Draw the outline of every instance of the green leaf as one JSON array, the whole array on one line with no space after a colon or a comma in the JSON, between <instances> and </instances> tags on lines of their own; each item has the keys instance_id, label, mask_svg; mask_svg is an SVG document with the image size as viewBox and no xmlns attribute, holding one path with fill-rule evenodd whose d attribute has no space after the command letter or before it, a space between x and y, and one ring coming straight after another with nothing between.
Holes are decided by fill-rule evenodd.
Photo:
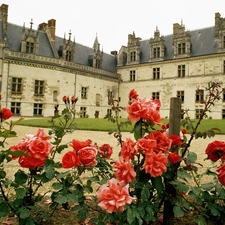
<instances>
[{"instance_id":1,"label":"green leaf","mask_svg":"<svg viewBox=\"0 0 225 225\"><path fill-rule=\"evenodd\" d=\"M200 216L196 216L194 220L196 222L197 222L198 225L207 225L207 223L204 217Z\"/></svg>"},{"instance_id":2,"label":"green leaf","mask_svg":"<svg viewBox=\"0 0 225 225\"><path fill-rule=\"evenodd\" d=\"M0 210L1 208L0 213L0 217L4 217L8 215L9 211L7 204L5 202L1 202L3 203L0 203Z\"/></svg>"},{"instance_id":3,"label":"green leaf","mask_svg":"<svg viewBox=\"0 0 225 225\"><path fill-rule=\"evenodd\" d=\"M85 208L84 208L78 211L78 219L83 222L87 217L88 210Z\"/></svg>"},{"instance_id":4,"label":"green leaf","mask_svg":"<svg viewBox=\"0 0 225 225\"><path fill-rule=\"evenodd\" d=\"M177 206L174 206L173 211L175 215L175 216L179 217L183 217L185 212L184 211L181 207Z\"/></svg>"},{"instance_id":5,"label":"green leaf","mask_svg":"<svg viewBox=\"0 0 225 225\"><path fill-rule=\"evenodd\" d=\"M64 187L63 186L61 183L56 183L56 182L52 184L52 188L54 188L55 190L59 190Z\"/></svg>"},{"instance_id":6,"label":"green leaf","mask_svg":"<svg viewBox=\"0 0 225 225\"><path fill-rule=\"evenodd\" d=\"M65 196L59 195L55 198L55 202L60 203L58 204L63 204L67 202L67 198Z\"/></svg>"},{"instance_id":7,"label":"green leaf","mask_svg":"<svg viewBox=\"0 0 225 225\"><path fill-rule=\"evenodd\" d=\"M209 204L208 206L211 211L212 215L218 217L220 217L221 214L220 213L212 204Z\"/></svg>"},{"instance_id":8,"label":"green leaf","mask_svg":"<svg viewBox=\"0 0 225 225\"><path fill-rule=\"evenodd\" d=\"M149 191L145 186L141 191L141 198L143 201L147 201L149 199L150 195Z\"/></svg>"},{"instance_id":9,"label":"green leaf","mask_svg":"<svg viewBox=\"0 0 225 225\"><path fill-rule=\"evenodd\" d=\"M197 160L197 155L193 152L189 152L188 156L187 154L187 159L191 162L193 163L194 162Z\"/></svg>"},{"instance_id":10,"label":"green leaf","mask_svg":"<svg viewBox=\"0 0 225 225\"><path fill-rule=\"evenodd\" d=\"M132 212L134 211L130 208L128 208L127 211L127 222L130 224L132 224L136 217L135 218L135 213Z\"/></svg>"},{"instance_id":11,"label":"green leaf","mask_svg":"<svg viewBox=\"0 0 225 225\"><path fill-rule=\"evenodd\" d=\"M6 177L6 172L2 170L0 170L0 179L2 179Z\"/></svg>"},{"instance_id":12,"label":"green leaf","mask_svg":"<svg viewBox=\"0 0 225 225\"><path fill-rule=\"evenodd\" d=\"M16 195L18 199L23 199L26 194L26 190L23 188L18 188L14 191L16 191Z\"/></svg>"},{"instance_id":13,"label":"green leaf","mask_svg":"<svg viewBox=\"0 0 225 225\"><path fill-rule=\"evenodd\" d=\"M16 183L21 185L26 183L26 182L28 178L28 177L23 171L19 170L18 170L14 176L15 176L15 181Z\"/></svg>"},{"instance_id":14,"label":"green leaf","mask_svg":"<svg viewBox=\"0 0 225 225\"><path fill-rule=\"evenodd\" d=\"M54 178L55 174L55 170L52 166L48 166L45 168L46 176L47 178L51 180L52 179Z\"/></svg>"},{"instance_id":15,"label":"green leaf","mask_svg":"<svg viewBox=\"0 0 225 225\"><path fill-rule=\"evenodd\" d=\"M30 210L26 209L28 208L24 208L20 210L20 215L18 216L22 219L24 219L29 218L30 214Z\"/></svg>"},{"instance_id":16,"label":"green leaf","mask_svg":"<svg viewBox=\"0 0 225 225\"><path fill-rule=\"evenodd\" d=\"M163 188L164 188L162 180L162 177L160 176L158 177L156 177L151 179L153 187L156 189L158 194L162 193Z\"/></svg>"},{"instance_id":17,"label":"green leaf","mask_svg":"<svg viewBox=\"0 0 225 225\"><path fill-rule=\"evenodd\" d=\"M201 188L208 191L215 187L214 183L210 182L212 183L206 183L201 185Z\"/></svg>"}]
</instances>

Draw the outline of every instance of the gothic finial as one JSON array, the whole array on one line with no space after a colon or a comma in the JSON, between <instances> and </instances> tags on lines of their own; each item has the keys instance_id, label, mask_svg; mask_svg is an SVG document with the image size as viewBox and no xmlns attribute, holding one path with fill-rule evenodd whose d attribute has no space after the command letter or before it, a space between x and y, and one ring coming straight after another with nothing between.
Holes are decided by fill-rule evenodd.
<instances>
[{"instance_id":1,"label":"gothic finial","mask_svg":"<svg viewBox=\"0 0 225 225\"><path fill-rule=\"evenodd\" d=\"M69 36L69 40L71 40L71 31L70 29Z\"/></svg>"},{"instance_id":2,"label":"gothic finial","mask_svg":"<svg viewBox=\"0 0 225 225\"><path fill-rule=\"evenodd\" d=\"M156 26L156 31L158 31L158 26Z\"/></svg>"},{"instance_id":3,"label":"gothic finial","mask_svg":"<svg viewBox=\"0 0 225 225\"><path fill-rule=\"evenodd\" d=\"M32 29L33 21L33 19L31 19L30 25L30 29Z\"/></svg>"},{"instance_id":4,"label":"gothic finial","mask_svg":"<svg viewBox=\"0 0 225 225\"><path fill-rule=\"evenodd\" d=\"M181 19L181 25L183 28L183 19Z\"/></svg>"}]
</instances>

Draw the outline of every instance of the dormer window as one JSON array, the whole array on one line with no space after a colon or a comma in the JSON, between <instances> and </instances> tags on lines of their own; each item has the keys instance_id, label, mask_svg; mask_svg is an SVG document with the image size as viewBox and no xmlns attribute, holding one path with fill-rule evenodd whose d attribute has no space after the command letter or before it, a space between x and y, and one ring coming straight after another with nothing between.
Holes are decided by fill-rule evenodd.
<instances>
[{"instance_id":1,"label":"dormer window","mask_svg":"<svg viewBox=\"0 0 225 225\"><path fill-rule=\"evenodd\" d=\"M154 47L153 50L153 57L156 58L160 58L160 47Z\"/></svg>"},{"instance_id":2,"label":"dormer window","mask_svg":"<svg viewBox=\"0 0 225 225\"><path fill-rule=\"evenodd\" d=\"M26 53L34 53L34 42L30 41L27 41L26 44Z\"/></svg>"},{"instance_id":3,"label":"dormer window","mask_svg":"<svg viewBox=\"0 0 225 225\"><path fill-rule=\"evenodd\" d=\"M132 62L136 61L136 51L132 51L130 55L130 61Z\"/></svg>"},{"instance_id":4,"label":"dormer window","mask_svg":"<svg viewBox=\"0 0 225 225\"><path fill-rule=\"evenodd\" d=\"M71 50L67 50L66 53L66 61L72 61L72 51Z\"/></svg>"},{"instance_id":5,"label":"dormer window","mask_svg":"<svg viewBox=\"0 0 225 225\"><path fill-rule=\"evenodd\" d=\"M186 44L184 43L179 43L178 46L178 53L179 55L187 53L186 52Z\"/></svg>"}]
</instances>

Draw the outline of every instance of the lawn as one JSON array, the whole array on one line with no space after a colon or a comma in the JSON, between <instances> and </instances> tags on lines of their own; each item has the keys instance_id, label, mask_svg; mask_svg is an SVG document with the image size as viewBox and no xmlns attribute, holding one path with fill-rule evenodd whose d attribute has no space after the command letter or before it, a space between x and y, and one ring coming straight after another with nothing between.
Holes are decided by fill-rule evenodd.
<instances>
[{"instance_id":1,"label":"lawn","mask_svg":"<svg viewBox=\"0 0 225 225\"><path fill-rule=\"evenodd\" d=\"M104 131L108 131L117 130L116 124L111 122L107 119L97 118L76 118L75 121L77 130L83 130ZM220 130L221 131L216 131L217 134L225 134L225 120L219 119L218 120L214 119L204 119L201 123L198 130L199 131L203 132L212 128L216 128ZM50 122L51 118L42 118L38 119L34 118L36 119L29 119L23 120L18 124L20 125L38 127L50 127L51 123ZM122 127L122 132L128 132L132 131L133 126L130 125ZM120 119L120 123L126 121L126 119ZM164 124L168 123L168 119L163 121ZM196 121L197 120L193 120L193 124L195 125ZM183 129L182 126L181 129Z\"/></svg>"}]
</instances>

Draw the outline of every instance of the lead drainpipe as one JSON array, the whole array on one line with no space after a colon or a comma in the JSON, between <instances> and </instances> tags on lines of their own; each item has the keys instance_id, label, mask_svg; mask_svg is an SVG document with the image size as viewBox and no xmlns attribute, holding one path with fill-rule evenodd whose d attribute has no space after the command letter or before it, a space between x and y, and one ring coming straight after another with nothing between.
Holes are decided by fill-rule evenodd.
<instances>
[{"instance_id":1,"label":"lead drainpipe","mask_svg":"<svg viewBox=\"0 0 225 225\"><path fill-rule=\"evenodd\" d=\"M6 109L8 106L8 92L9 78L9 73L10 63L8 62L7 76L6 90L6 101L5 105L6 103Z\"/></svg>"}]
</instances>

